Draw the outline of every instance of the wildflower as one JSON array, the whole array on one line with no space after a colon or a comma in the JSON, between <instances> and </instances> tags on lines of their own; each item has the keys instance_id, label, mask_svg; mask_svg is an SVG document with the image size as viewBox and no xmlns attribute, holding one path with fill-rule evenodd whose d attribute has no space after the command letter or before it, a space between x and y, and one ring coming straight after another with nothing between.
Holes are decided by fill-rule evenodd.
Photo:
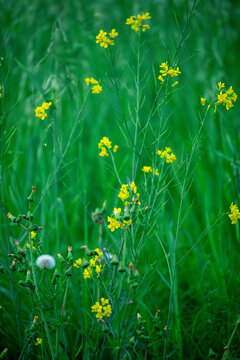
<instances>
[{"instance_id":1,"label":"wildflower","mask_svg":"<svg viewBox=\"0 0 240 360\"><path fill-rule=\"evenodd\" d=\"M129 198L130 194L128 190L128 186L127 184L123 184L121 187L120 192L118 195L119 198L123 201L124 201Z\"/></svg>"},{"instance_id":2,"label":"wildflower","mask_svg":"<svg viewBox=\"0 0 240 360\"><path fill-rule=\"evenodd\" d=\"M0 99L2 96L2 91L1 93L2 89L2 85L0 83Z\"/></svg>"},{"instance_id":3,"label":"wildflower","mask_svg":"<svg viewBox=\"0 0 240 360\"><path fill-rule=\"evenodd\" d=\"M35 116L41 118L41 120L44 120L47 115L46 111L44 111L49 109L49 108L52 104L52 102L46 103L45 101L42 105L42 106L36 108L35 111Z\"/></svg>"},{"instance_id":4,"label":"wildflower","mask_svg":"<svg viewBox=\"0 0 240 360\"><path fill-rule=\"evenodd\" d=\"M106 317L110 317L111 313L112 313L111 309L111 305L109 304L109 300L104 298L101 298L101 304L98 302L97 302L91 307L91 311L96 313L96 315L95 315L97 319L101 319L106 316Z\"/></svg>"},{"instance_id":5,"label":"wildflower","mask_svg":"<svg viewBox=\"0 0 240 360\"><path fill-rule=\"evenodd\" d=\"M113 212L115 216L117 216L121 214L121 208L114 208Z\"/></svg>"},{"instance_id":6,"label":"wildflower","mask_svg":"<svg viewBox=\"0 0 240 360\"><path fill-rule=\"evenodd\" d=\"M100 248L96 248L94 251L96 252L94 253L97 253L101 260L103 257L103 252L98 249Z\"/></svg>"},{"instance_id":7,"label":"wildflower","mask_svg":"<svg viewBox=\"0 0 240 360\"><path fill-rule=\"evenodd\" d=\"M36 263L37 266L42 269L50 269L54 268L56 263L54 257L53 257L49 255L42 255L37 258Z\"/></svg>"},{"instance_id":8,"label":"wildflower","mask_svg":"<svg viewBox=\"0 0 240 360\"><path fill-rule=\"evenodd\" d=\"M135 183L135 182L132 181L131 185L130 183L129 186L130 190L134 192L135 193L137 193L137 187Z\"/></svg>"},{"instance_id":9,"label":"wildflower","mask_svg":"<svg viewBox=\"0 0 240 360\"><path fill-rule=\"evenodd\" d=\"M150 15L147 11L145 14L143 12L142 15L138 14L137 16L130 16L130 18L126 19L126 25L131 25L131 27L134 31L138 32L140 27L144 33L147 29L150 29L149 25L141 24L144 23L142 22L152 18L151 17Z\"/></svg>"},{"instance_id":10,"label":"wildflower","mask_svg":"<svg viewBox=\"0 0 240 360\"><path fill-rule=\"evenodd\" d=\"M201 96L200 103L202 106L205 106L206 98L202 98Z\"/></svg>"},{"instance_id":11,"label":"wildflower","mask_svg":"<svg viewBox=\"0 0 240 360\"><path fill-rule=\"evenodd\" d=\"M115 29L112 29L110 33L107 34L107 32L100 30L99 34L96 37L96 43L99 43L101 47L107 48L110 44L111 46L115 45L114 40L111 40L118 36L118 34Z\"/></svg>"},{"instance_id":12,"label":"wildflower","mask_svg":"<svg viewBox=\"0 0 240 360\"><path fill-rule=\"evenodd\" d=\"M79 268L79 267L82 263L82 259L80 258L78 259L77 259L73 265L74 267Z\"/></svg>"},{"instance_id":13,"label":"wildflower","mask_svg":"<svg viewBox=\"0 0 240 360\"><path fill-rule=\"evenodd\" d=\"M89 267L85 269L84 270L83 276L85 279L90 278L91 278L91 275L92 271L90 267Z\"/></svg>"},{"instance_id":14,"label":"wildflower","mask_svg":"<svg viewBox=\"0 0 240 360\"><path fill-rule=\"evenodd\" d=\"M31 239L34 239L36 237L37 233L33 231L31 231Z\"/></svg>"},{"instance_id":15,"label":"wildflower","mask_svg":"<svg viewBox=\"0 0 240 360\"><path fill-rule=\"evenodd\" d=\"M113 218L108 216L108 219L107 220L109 223L108 227L111 231L112 232L119 228L121 224L120 223L120 222Z\"/></svg>"},{"instance_id":16,"label":"wildflower","mask_svg":"<svg viewBox=\"0 0 240 360\"><path fill-rule=\"evenodd\" d=\"M116 152L118 150L119 146L117 145L115 145L113 149L113 152Z\"/></svg>"},{"instance_id":17,"label":"wildflower","mask_svg":"<svg viewBox=\"0 0 240 360\"><path fill-rule=\"evenodd\" d=\"M102 92L102 86L100 86L99 82L93 78L92 77L90 78L85 78L84 80L87 86L92 85L93 85L91 89L93 94L98 94Z\"/></svg>"},{"instance_id":18,"label":"wildflower","mask_svg":"<svg viewBox=\"0 0 240 360\"><path fill-rule=\"evenodd\" d=\"M42 338L36 338L36 344L35 342L36 347L37 345L41 345L42 343Z\"/></svg>"},{"instance_id":19,"label":"wildflower","mask_svg":"<svg viewBox=\"0 0 240 360\"><path fill-rule=\"evenodd\" d=\"M118 35L118 31L117 33L115 29L112 29L110 33L109 34L110 37L113 38L117 37Z\"/></svg>"},{"instance_id":20,"label":"wildflower","mask_svg":"<svg viewBox=\"0 0 240 360\"><path fill-rule=\"evenodd\" d=\"M151 173L152 171L152 170L151 166L143 166L143 168L141 170L145 173Z\"/></svg>"},{"instance_id":21,"label":"wildflower","mask_svg":"<svg viewBox=\"0 0 240 360\"><path fill-rule=\"evenodd\" d=\"M230 211L231 209L231 213L232 214L228 215L232 222L232 224L236 224L238 219L240 219L240 213L238 207L232 203L231 202Z\"/></svg>"},{"instance_id":22,"label":"wildflower","mask_svg":"<svg viewBox=\"0 0 240 360\"><path fill-rule=\"evenodd\" d=\"M123 223L121 225L121 229L125 229L130 226L132 222L130 218L129 220L123 220Z\"/></svg>"},{"instance_id":23,"label":"wildflower","mask_svg":"<svg viewBox=\"0 0 240 360\"><path fill-rule=\"evenodd\" d=\"M179 67L174 67L170 66L169 68L168 62L164 62L166 63L161 63L160 68L160 76L159 74L158 79L162 82L164 82L164 77L167 77L165 76L170 75L170 77L176 77L181 73L179 69ZM176 86L178 83L178 81L175 81L172 85L172 86Z\"/></svg>"},{"instance_id":24,"label":"wildflower","mask_svg":"<svg viewBox=\"0 0 240 360\"><path fill-rule=\"evenodd\" d=\"M232 107L234 106L234 102L236 102L237 98L237 96L233 89L232 90L232 86L229 87L228 90L222 90L225 86L225 84L220 82L219 81L217 89L219 92L219 94L217 94L217 98L218 100L215 104L215 108L214 112L216 112L216 107L220 104L222 103L226 108L226 110L228 110Z\"/></svg>"},{"instance_id":25,"label":"wildflower","mask_svg":"<svg viewBox=\"0 0 240 360\"><path fill-rule=\"evenodd\" d=\"M172 163L175 159L176 161L176 157L172 151L171 148L167 147L165 147L165 150L157 150L157 154L161 157L159 158L164 158L165 156L166 162L167 163Z\"/></svg>"},{"instance_id":26,"label":"wildflower","mask_svg":"<svg viewBox=\"0 0 240 360\"><path fill-rule=\"evenodd\" d=\"M98 144L98 148L102 150L101 151L99 154L99 156L105 157L103 156L108 156L108 154L107 149L111 149L112 147L112 143L109 139L108 137L103 137Z\"/></svg>"},{"instance_id":27,"label":"wildflower","mask_svg":"<svg viewBox=\"0 0 240 360\"><path fill-rule=\"evenodd\" d=\"M31 242L32 246L32 249L35 250L37 248L33 245L33 241ZM29 248L30 248L30 244L28 242L26 246Z\"/></svg>"},{"instance_id":28,"label":"wildflower","mask_svg":"<svg viewBox=\"0 0 240 360\"><path fill-rule=\"evenodd\" d=\"M156 176L159 176L159 173L157 168L154 173Z\"/></svg>"}]
</instances>

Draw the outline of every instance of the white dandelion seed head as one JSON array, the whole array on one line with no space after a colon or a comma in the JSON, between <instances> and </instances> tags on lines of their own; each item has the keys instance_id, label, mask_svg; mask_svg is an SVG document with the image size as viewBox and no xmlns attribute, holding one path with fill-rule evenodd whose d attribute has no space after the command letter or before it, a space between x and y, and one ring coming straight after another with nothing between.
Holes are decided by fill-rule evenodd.
<instances>
[{"instance_id":1,"label":"white dandelion seed head","mask_svg":"<svg viewBox=\"0 0 240 360\"><path fill-rule=\"evenodd\" d=\"M54 257L53 257L50 255L40 255L36 260L36 264L39 268L44 269L51 269L55 267L56 263Z\"/></svg>"}]
</instances>

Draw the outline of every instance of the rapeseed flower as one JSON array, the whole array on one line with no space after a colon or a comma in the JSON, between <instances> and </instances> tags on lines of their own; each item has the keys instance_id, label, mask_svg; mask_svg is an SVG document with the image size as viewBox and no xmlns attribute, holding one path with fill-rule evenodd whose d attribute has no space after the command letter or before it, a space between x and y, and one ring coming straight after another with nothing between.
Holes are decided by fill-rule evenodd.
<instances>
[{"instance_id":1,"label":"rapeseed flower","mask_svg":"<svg viewBox=\"0 0 240 360\"><path fill-rule=\"evenodd\" d=\"M96 313L95 315L97 319L101 319L106 316L106 317L110 317L111 313L112 313L111 306L109 303L109 300L104 298L101 298L101 303L97 302L91 308L91 312L95 312Z\"/></svg>"},{"instance_id":2,"label":"rapeseed flower","mask_svg":"<svg viewBox=\"0 0 240 360\"><path fill-rule=\"evenodd\" d=\"M225 90L225 84L220 82L219 82L217 87L216 87L219 92L218 94L217 92L217 97L218 101L215 103L215 107L214 112L216 112L216 109L219 104L224 104L222 105L226 107L226 110L228 110L232 107L233 107L237 99L237 95L236 94L232 88L232 86L229 87L228 90Z\"/></svg>"},{"instance_id":3,"label":"rapeseed flower","mask_svg":"<svg viewBox=\"0 0 240 360\"><path fill-rule=\"evenodd\" d=\"M93 85L91 89L93 94L98 94L102 92L102 86L100 86L99 82L93 78L92 77L90 78L85 78L84 80L87 86L92 85Z\"/></svg>"},{"instance_id":4,"label":"rapeseed flower","mask_svg":"<svg viewBox=\"0 0 240 360\"><path fill-rule=\"evenodd\" d=\"M165 150L157 150L157 154L161 157L159 158L164 158L165 156L166 162L167 163L172 163L172 162L177 159L176 158L175 154L172 152L171 148L167 147L165 147Z\"/></svg>"},{"instance_id":5,"label":"rapeseed flower","mask_svg":"<svg viewBox=\"0 0 240 360\"><path fill-rule=\"evenodd\" d=\"M167 77L165 76L170 75L170 77L176 77L181 73L179 69L179 67L174 67L174 69L171 65L169 68L168 62L164 62L166 63L161 63L160 68L160 74L158 78L161 82L164 82L164 77ZM172 86L176 86L178 83L178 81L175 81L172 85Z\"/></svg>"},{"instance_id":6,"label":"rapeseed flower","mask_svg":"<svg viewBox=\"0 0 240 360\"><path fill-rule=\"evenodd\" d=\"M134 31L138 32L140 28L144 32L148 29L150 29L150 26L144 24L143 26L143 21L145 21L152 18L151 17L150 15L147 11L145 14L143 12L142 15L138 14L137 16L129 16L131 17L126 20L126 25L131 25L131 27Z\"/></svg>"},{"instance_id":7,"label":"rapeseed flower","mask_svg":"<svg viewBox=\"0 0 240 360\"><path fill-rule=\"evenodd\" d=\"M108 216L107 220L109 223L108 227L111 231L112 232L119 228L121 225L121 223L117 220L115 218L111 217Z\"/></svg>"},{"instance_id":8,"label":"rapeseed flower","mask_svg":"<svg viewBox=\"0 0 240 360\"><path fill-rule=\"evenodd\" d=\"M42 343L42 338L36 338L36 344L35 342L36 347L37 345L41 345Z\"/></svg>"},{"instance_id":9,"label":"rapeseed flower","mask_svg":"<svg viewBox=\"0 0 240 360\"><path fill-rule=\"evenodd\" d=\"M238 219L240 219L240 213L238 207L232 203L231 204L230 206L231 214L228 215L232 222L232 224L236 224Z\"/></svg>"},{"instance_id":10,"label":"rapeseed flower","mask_svg":"<svg viewBox=\"0 0 240 360\"><path fill-rule=\"evenodd\" d=\"M206 98L202 98L201 96L200 103L202 106L205 106Z\"/></svg>"},{"instance_id":11,"label":"rapeseed flower","mask_svg":"<svg viewBox=\"0 0 240 360\"><path fill-rule=\"evenodd\" d=\"M48 102L44 102L41 106L36 108L35 111L35 116L41 118L41 120L44 120L47 115L46 111L44 111L49 109L49 108L52 104L52 102L46 103Z\"/></svg>"},{"instance_id":12,"label":"rapeseed flower","mask_svg":"<svg viewBox=\"0 0 240 360\"><path fill-rule=\"evenodd\" d=\"M109 139L108 137L103 137L98 144L98 148L101 149L101 153L100 151L99 156L103 157L105 156L109 156L109 153L108 155L107 149L111 149L112 147L112 143Z\"/></svg>"},{"instance_id":13,"label":"rapeseed flower","mask_svg":"<svg viewBox=\"0 0 240 360\"><path fill-rule=\"evenodd\" d=\"M96 43L99 43L101 47L107 48L110 44L111 46L115 45L114 41L113 39L118 36L118 31L117 33L115 29L112 29L110 33L108 33L102 30L101 29L99 33L96 37Z\"/></svg>"}]
</instances>

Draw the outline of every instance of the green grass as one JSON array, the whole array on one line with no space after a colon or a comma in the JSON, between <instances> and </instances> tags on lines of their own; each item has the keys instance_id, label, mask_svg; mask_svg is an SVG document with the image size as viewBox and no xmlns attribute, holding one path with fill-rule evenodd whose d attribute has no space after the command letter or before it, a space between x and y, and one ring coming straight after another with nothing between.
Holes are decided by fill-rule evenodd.
<instances>
[{"instance_id":1,"label":"green grass","mask_svg":"<svg viewBox=\"0 0 240 360\"><path fill-rule=\"evenodd\" d=\"M0 106L1 128L1 237L0 260L5 272L0 274L0 353L6 346L9 350L5 358L18 359L25 345L27 350L22 355L22 359L47 359L51 357L41 312L46 317L53 343L53 350L57 359L163 359L221 359L238 359L240 355L239 329L234 330L239 318L239 224L232 225L227 215L231 202L240 206L239 117L239 101L228 111L221 105L214 114L211 107L201 127L206 109L200 105L200 97L214 98L218 81L224 82L239 94L239 20L240 6L227 0L210 2L178 1L78 1L10 1L0 1L1 33L0 52L1 59L0 80L3 88ZM120 187L110 157L99 158L97 144L104 135L120 147L115 156L116 166L123 184L134 179L139 189L142 206L149 205L149 211L127 232L126 253L126 266L132 261L139 272L139 284L135 291L128 286L126 273L117 276L110 291L112 267L107 263L103 282L83 278L79 269L73 269L73 276L60 278L58 288L51 285L53 270L44 273L40 307L34 293L19 286L18 282L25 279L26 273L8 271L12 261L7 255L14 251L14 238L23 246L27 243L27 232L7 219L8 211L14 215L27 213L28 207L27 197L36 185L36 200L34 204L35 222L44 228L38 235L43 253L52 255L57 259L57 253L67 256L67 246L72 245L74 259L85 256L81 246L86 245L92 250L99 246L99 225L93 221L92 213L106 201L106 215L110 215L114 207L121 206L117 197ZM160 64L165 61L177 63L181 71L178 85L161 94L156 102L156 96L160 88L158 77ZM114 310L106 334L95 320L90 308L99 298L99 287L106 298L108 293ZM169 328L148 347L143 339L136 341L136 332L141 326L153 338L153 320L157 309L161 310L162 329L167 323ZM151 13L150 29L140 35L125 24L127 17L147 11ZM118 253L121 240L121 230L111 233L105 223L102 230L101 246L111 253ZM119 33L111 50L101 48L94 40L100 29L110 31L114 27ZM30 328L35 314L39 315L38 337L44 338L41 346L27 343L26 329ZM178 160L172 164L157 163L155 151L170 145ZM149 176L147 187L141 167L145 165L158 166L161 175L153 187ZM98 95L91 94L83 79L91 76L99 80L104 90ZM35 116L34 109L45 101L54 102L43 122ZM133 164L133 144L136 139L136 156ZM61 312L66 288L66 303L62 317ZM229 353L224 355L224 348L230 340ZM57 268L61 273L64 269L57 260ZM141 314L143 320L137 320L137 313ZM38 281L41 274L36 269ZM134 124L137 118L137 132Z\"/></svg>"}]
</instances>

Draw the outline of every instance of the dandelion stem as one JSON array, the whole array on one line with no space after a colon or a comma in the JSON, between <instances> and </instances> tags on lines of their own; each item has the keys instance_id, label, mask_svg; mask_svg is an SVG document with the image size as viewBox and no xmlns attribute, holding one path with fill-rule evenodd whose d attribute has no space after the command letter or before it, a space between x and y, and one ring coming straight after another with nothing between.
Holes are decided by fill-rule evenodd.
<instances>
[{"instance_id":1,"label":"dandelion stem","mask_svg":"<svg viewBox=\"0 0 240 360\"><path fill-rule=\"evenodd\" d=\"M32 249L31 232L32 231L28 231L29 242L30 248L30 254L32 270L34 284L35 286L35 292L39 307L41 315L43 321L46 334L49 345L52 360L56 359L55 358L54 355L54 351L52 341L49 330L48 326L42 307L39 294L37 280L34 265L33 253ZM29 201L29 229L31 229L31 201Z\"/></svg>"}]
</instances>

